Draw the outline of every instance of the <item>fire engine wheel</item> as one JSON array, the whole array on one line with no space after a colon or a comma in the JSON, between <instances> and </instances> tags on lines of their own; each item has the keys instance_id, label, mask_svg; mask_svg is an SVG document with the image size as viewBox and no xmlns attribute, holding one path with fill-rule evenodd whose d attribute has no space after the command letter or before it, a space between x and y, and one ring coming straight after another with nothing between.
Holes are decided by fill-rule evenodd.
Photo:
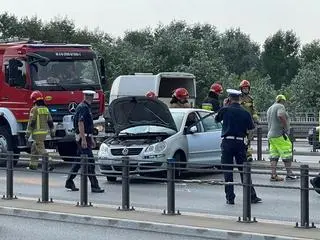
<instances>
[{"instance_id":1,"label":"fire engine wheel","mask_svg":"<svg viewBox=\"0 0 320 240\"><path fill-rule=\"evenodd\" d=\"M74 160L71 158L77 156L77 146L76 142L59 142L57 146L57 151L58 149L59 154L64 161L68 161L69 162Z\"/></svg>"},{"instance_id":2,"label":"fire engine wheel","mask_svg":"<svg viewBox=\"0 0 320 240\"><path fill-rule=\"evenodd\" d=\"M0 126L0 154L2 154L12 150L13 148L13 144L12 137L6 126ZM3 157L5 156L0 156L0 166L6 166L6 159ZM19 156L16 156L14 157L15 161L13 162L14 166L17 164ZM13 152L16 154L19 152L15 151Z\"/></svg>"}]
</instances>

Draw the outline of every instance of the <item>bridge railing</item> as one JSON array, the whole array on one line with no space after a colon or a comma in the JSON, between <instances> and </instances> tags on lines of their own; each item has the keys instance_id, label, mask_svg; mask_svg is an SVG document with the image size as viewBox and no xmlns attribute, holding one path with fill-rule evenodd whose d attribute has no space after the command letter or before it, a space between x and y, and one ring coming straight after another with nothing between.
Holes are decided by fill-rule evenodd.
<instances>
[{"instance_id":1,"label":"bridge railing","mask_svg":"<svg viewBox=\"0 0 320 240\"><path fill-rule=\"evenodd\" d=\"M1 169L6 171L6 187L3 199L8 200L13 200L17 198L14 193L14 176L17 171L32 171L41 174L41 192L37 202L54 204L54 196L49 196L50 190L49 175L56 174L69 174L69 172L56 170L50 171L50 166L53 161L57 161L62 164L72 163L81 165L80 174L80 196L76 206L84 207L91 206L93 203L89 200L87 178L92 175L88 171L90 165L101 166L106 165L116 167L121 174L122 182L122 190L119 194L121 201L117 210L128 211L133 211L134 209L131 204L130 197L131 190L130 187L132 179L151 180L163 181L167 183L167 207L162 213L166 215L183 215L183 212L178 211L179 205L175 200L176 192L175 187L177 183L210 184L213 188L217 185L233 185L242 187L243 197L242 214L235 221L246 223L257 223L260 219L253 217L251 205L252 205L251 195L252 187L269 188L274 188L279 189L278 195L285 194L280 191L286 189L294 190L299 197L300 209L300 218L296 220L294 227L300 227L306 229L311 228L315 228L315 224L310 222L309 199L310 191L316 191L320 193L318 186L309 187L309 179L319 177L318 173L320 168L311 167L306 164L296 167L291 167L300 182L299 186L288 185L262 184L255 184L252 175L270 175L271 171L271 167L264 164L253 164L249 161L242 164L221 164L217 162L212 162L212 166L208 167L208 164L195 164L184 162L178 162L172 158L164 162L160 161L160 166L158 161L150 159L146 162L139 162L128 156L124 156L119 160L114 159L104 162L103 159L89 158L84 155L77 158L73 158L73 162L63 162L60 157L55 156L51 156L50 161L48 156L42 156L41 169L37 170L28 170L15 167L15 160L18 156L25 162L29 161L30 155L17 155L10 152L1 155L1 160L6 160L6 166ZM214 180L182 179L178 178L183 171L196 171L204 173L240 173L243 177L241 182L226 182L222 180ZM149 175L140 174L139 176L131 174L138 169L150 170ZM162 177L154 177L154 173L163 173ZM97 176L106 176L101 174L93 174ZM115 176L112 174L107 176ZM232 169L237 168L237 170Z\"/></svg>"}]
</instances>

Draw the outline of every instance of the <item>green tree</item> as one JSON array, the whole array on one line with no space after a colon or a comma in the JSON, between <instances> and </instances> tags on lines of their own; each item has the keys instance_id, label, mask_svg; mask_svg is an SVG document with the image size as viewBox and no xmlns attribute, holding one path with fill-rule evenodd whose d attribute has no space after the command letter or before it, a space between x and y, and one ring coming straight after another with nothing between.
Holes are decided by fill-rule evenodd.
<instances>
[{"instance_id":1,"label":"green tree","mask_svg":"<svg viewBox=\"0 0 320 240\"><path fill-rule=\"evenodd\" d=\"M227 67L229 72L234 74L240 75L247 71L251 70L252 68L257 69L260 65L260 58L259 60L260 52L259 45L251 40L249 36L240 31L239 27L238 29L232 29L228 30L222 34L220 42L220 52L223 57L224 63Z\"/></svg>"},{"instance_id":2,"label":"green tree","mask_svg":"<svg viewBox=\"0 0 320 240\"><path fill-rule=\"evenodd\" d=\"M290 88L292 95L292 100L295 105L297 109L303 110L310 109L315 109L320 110L320 83L319 79L320 73L320 59L313 62L308 63L301 68L296 76L293 80Z\"/></svg>"},{"instance_id":3,"label":"green tree","mask_svg":"<svg viewBox=\"0 0 320 240\"><path fill-rule=\"evenodd\" d=\"M17 37L18 36L21 29L19 23L19 22L16 16L6 12L0 15L0 37L4 39L7 38Z\"/></svg>"},{"instance_id":4,"label":"green tree","mask_svg":"<svg viewBox=\"0 0 320 240\"><path fill-rule=\"evenodd\" d=\"M320 58L320 40L315 40L310 43L303 46L300 57L301 57L301 61L303 65L308 63L313 62Z\"/></svg>"},{"instance_id":5,"label":"green tree","mask_svg":"<svg viewBox=\"0 0 320 240\"><path fill-rule=\"evenodd\" d=\"M291 83L292 78L296 75L299 68L299 60L298 55L300 46L300 42L296 35L293 31L279 31L272 36L267 38L264 44L264 50L262 53L262 61L265 72L267 74L271 77L271 82L275 87L276 89L280 89L282 85L287 85Z\"/></svg>"}]
</instances>

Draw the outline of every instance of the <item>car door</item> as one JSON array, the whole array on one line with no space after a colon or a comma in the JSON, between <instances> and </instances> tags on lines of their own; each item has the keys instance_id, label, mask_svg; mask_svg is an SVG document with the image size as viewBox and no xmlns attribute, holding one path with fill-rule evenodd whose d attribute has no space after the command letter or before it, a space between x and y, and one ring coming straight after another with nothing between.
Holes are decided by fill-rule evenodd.
<instances>
[{"instance_id":1,"label":"car door","mask_svg":"<svg viewBox=\"0 0 320 240\"><path fill-rule=\"evenodd\" d=\"M198 113L201 119L202 126L203 128L201 144L202 144L203 156L204 162L213 165L217 163L220 163L221 159L221 147L220 149L221 141L221 131L222 127L221 123L217 123L214 118L214 115L213 115L206 117L209 113L210 112L203 111L199 111Z\"/></svg>"},{"instance_id":2,"label":"car door","mask_svg":"<svg viewBox=\"0 0 320 240\"><path fill-rule=\"evenodd\" d=\"M186 118L185 125L185 129L186 129L192 124L196 122L199 122L195 125L197 129L195 133L190 133L186 132L186 137L187 139L189 152L188 153L188 158L189 166L193 166L195 167L194 163L201 163L201 164L205 162L206 155L205 151L205 147L203 143L203 128L201 124L199 116L197 112L190 112Z\"/></svg>"}]
</instances>

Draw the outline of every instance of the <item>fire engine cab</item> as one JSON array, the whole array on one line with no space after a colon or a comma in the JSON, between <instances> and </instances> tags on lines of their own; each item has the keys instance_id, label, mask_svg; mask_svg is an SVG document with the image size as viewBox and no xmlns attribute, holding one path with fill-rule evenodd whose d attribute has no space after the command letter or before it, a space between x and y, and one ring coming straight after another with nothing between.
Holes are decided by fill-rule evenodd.
<instances>
[{"instance_id":1,"label":"fire engine cab","mask_svg":"<svg viewBox=\"0 0 320 240\"><path fill-rule=\"evenodd\" d=\"M46 143L46 148L56 148L61 156L74 156L76 153L76 145L74 136L73 115L77 106L83 99L82 90L94 90L96 93L92 107L92 112L95 124L96 136L102 139L104 138L104 121L103 117L105 97L101 86L106 83L104 61L101 57L99 60L90 45L76 44L52 44L35 41L25 40L23 41L11 40L0 42L0 152L12 151L17 154L23 151L28 151L27 143L25 137L26 128L29 117L29 112L32 106L30 95L34 90L40 90L43 94L47 105L53 118L55 127L55 138L47 136ZM0 164L4 164L5 160L0 160Z\"/></svg>"}]
</instances>

